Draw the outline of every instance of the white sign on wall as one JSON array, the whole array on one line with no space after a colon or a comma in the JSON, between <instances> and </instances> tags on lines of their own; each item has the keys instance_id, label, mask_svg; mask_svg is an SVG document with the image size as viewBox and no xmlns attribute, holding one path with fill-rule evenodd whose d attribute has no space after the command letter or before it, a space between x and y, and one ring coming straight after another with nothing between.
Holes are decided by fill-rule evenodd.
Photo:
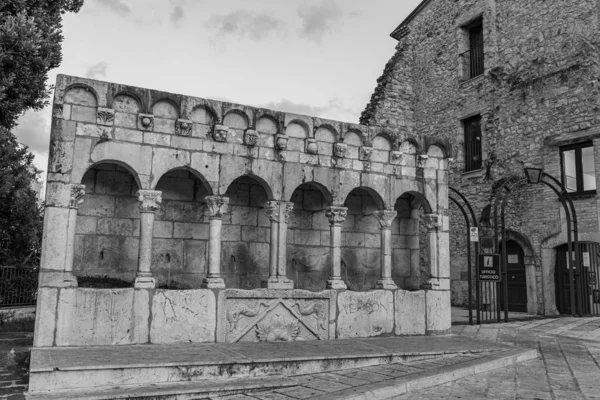
<instances>
[{"instance_id":1,"label":"white sign on wall","mask_svg":"<svg viewBox=\"0 0 600 400\"><path fill-rule=\"evenodd\" d=\"M478 228L476 227L470 227L470 241L473 242L478 242L479 240Z\"/></svg>"}]
</instances>

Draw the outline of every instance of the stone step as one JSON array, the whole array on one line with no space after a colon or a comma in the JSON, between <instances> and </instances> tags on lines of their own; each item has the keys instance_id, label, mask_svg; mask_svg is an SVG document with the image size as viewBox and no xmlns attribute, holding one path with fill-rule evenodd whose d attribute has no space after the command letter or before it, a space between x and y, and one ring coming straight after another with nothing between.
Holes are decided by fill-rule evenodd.
<instances>
[{"instance_id":1,"label":"stone step","mask_svg":"<svg viewBox=\"0 0 600 400\"><path fill-rule=\"evenodd\" d=\"M281 388L296 386L297 382L294 378L279 376L267 376L258 378L241 378L217 383L210 381L165 383L145 386L135 385L108 388L81 390L67 390L48 393L44 392L27 394L26 399L31 400L106 400L137 399L184 400L192 399L209 398Z\"/></svg>"},{"instance_id":2,"label":"stone step","mask_svg":"<svg viewBox=\"0 0 600 400\"><path fill-rule=\"evenodd\" d=\"M503 346L456 336L440 337L402 337L355 339L332 341L314 341L205 344L195 343L160 345L107 346L32 348L30 374L30 393L50 393L55 391L74 390L80 391L106 389L131 385L145 386L209 381L213 384L239 378L253 378L273 376L293 376L378 365L420 360L438 356L507 350Z\"/></svg>"}]
</instances>

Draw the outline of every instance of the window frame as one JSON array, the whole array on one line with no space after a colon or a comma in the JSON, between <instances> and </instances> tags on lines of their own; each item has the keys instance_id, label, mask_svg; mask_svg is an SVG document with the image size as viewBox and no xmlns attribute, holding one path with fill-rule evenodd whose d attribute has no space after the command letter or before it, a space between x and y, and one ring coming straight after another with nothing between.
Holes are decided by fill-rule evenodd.
<instances>
[{"instance_id":1,"label":"window frame","mask_svg":"<svg viewBox=\"0 0 600 400\"><path fill-rule=\"evenodd\" d=\"M485 69L485 55L484 51L485 41L483 21L483 16L480 16L462 27L466 33L466 43L467 51L464 53L468 54L467 70L468 74L468 79L472 79L484 75ZM480 43L476 43L474 39L475 31L481 36ZM475 54L480 57L480 62L474 61Z\"/></svg>"},{"instance_id":2,"label":"window frame","mask_svg":"<svg viewBox=\"0 0 600 400\"><path fill-rule=\"evenodd\" d=\"M594 195L597 193L597 189L587 190L583 190L584 181L583 178L583 160L581 154L583 148L590 148L594 150L593 142L587 141L560 147L560 158L561 178L561 182L569 195L574 197L579 196ZM566 181L564 161L564 152L574 150L575 150L575 168L576 190L572 192L568 191ZM595 163L594 164L594 176L596 176Z\"/></svg>"},{"instance_id":3,"label":"window frame","mask_svg":"<svg viewBox=\"0 0 600 400\"><path fill-rule=\"evenodd\" d=\"M481 125L482 119L481 113L461 120L461 122L463 129L464 157L464 172L469 172L481 170L483 165L483 153L482 138L483 134ZM473 150L467 150L471 147L468 146L469 143L478 143L478 148L479 160L473 161L468 161L468 155L473 154ZM477 120L479 129L476 133L469 130L469 129ZM478 138L478 140L466 140L471 137Z\"/></svg>"}]
</instances>

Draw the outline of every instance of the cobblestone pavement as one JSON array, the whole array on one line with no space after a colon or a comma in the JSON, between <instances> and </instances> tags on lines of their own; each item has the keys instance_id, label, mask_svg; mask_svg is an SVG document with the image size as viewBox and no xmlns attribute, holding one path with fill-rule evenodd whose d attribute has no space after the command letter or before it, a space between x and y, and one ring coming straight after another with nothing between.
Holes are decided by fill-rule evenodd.
<instances>
[{"instance_id":1,"label":"cobblestone pavement","mask_svg":"<svg viewBox=\"0 0 600 400\"><path fill-rule=\"evenodd\" d=\"M28 380L28 369L25 367L21 367L14 365L9 365L14 363L14 358L9 355L10 350L17 347L27 347L32 345L32 333L0 333L0 399L17 400L25 399L23 393L27 390Z\"/></svg>"}]
</instances>

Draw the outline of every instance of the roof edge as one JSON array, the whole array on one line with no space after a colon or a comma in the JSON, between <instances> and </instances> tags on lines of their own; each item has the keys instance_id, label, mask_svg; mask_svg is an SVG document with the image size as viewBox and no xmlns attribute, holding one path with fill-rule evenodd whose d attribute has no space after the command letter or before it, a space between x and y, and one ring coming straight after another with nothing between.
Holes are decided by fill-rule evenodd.
<instances>
[{"instance_id":1,"label":"roof edge","mask_svg":"<svg viewBox=\"0 0 600 400\"><path fill-rule=\"evenodd\" d=\"M390 35L393 38L399 41L400 39L408 34L408 28L406 25L416 17L432 0L423 0L400 24Z\"/></svg>"}]
</instances>

